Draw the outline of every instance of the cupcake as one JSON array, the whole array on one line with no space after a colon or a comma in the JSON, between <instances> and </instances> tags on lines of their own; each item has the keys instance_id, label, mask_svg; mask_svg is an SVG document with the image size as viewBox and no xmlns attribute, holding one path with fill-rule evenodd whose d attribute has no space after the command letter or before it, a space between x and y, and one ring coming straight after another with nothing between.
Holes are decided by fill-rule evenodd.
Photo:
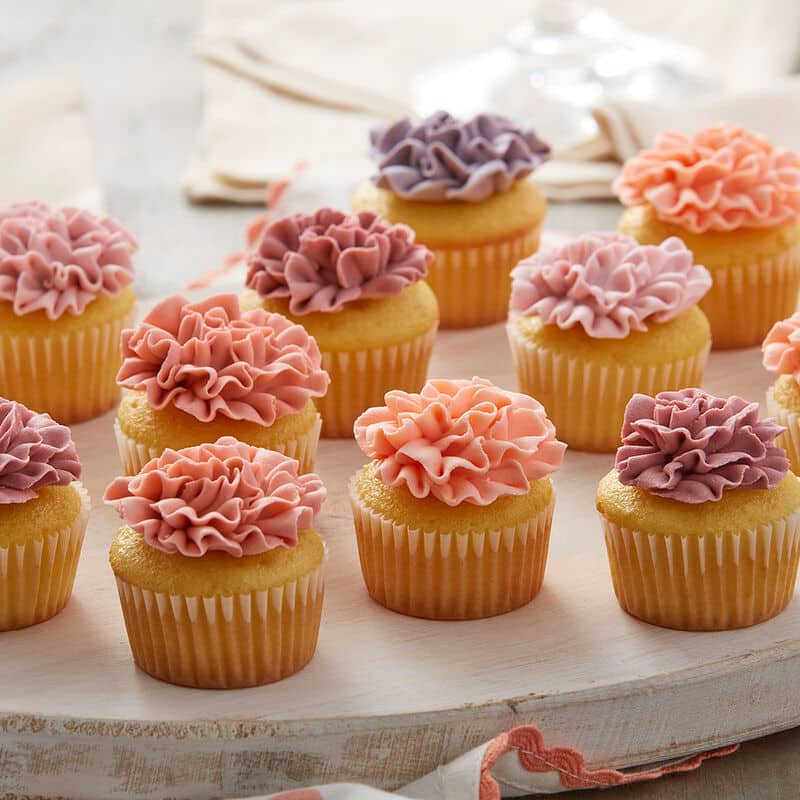
<instances>
[{"instance_id":1,"label":"cupcake","mask_svg":"<svg viewBox=\"0 0 800 800\"><path fill-rule=\"evenodd\" d=\"M325 394L329 379L321 364L321 355L315 342L302 327L277 314L258 309L242 312L235 294L213 296L195 304L180 296L173 296L156 305L137 328L123 331L121 339L122 363L116 380L125 390L118 410L115 431L124 473L131 475L169 448L180 449L209 442L227 434L257 447L278 451L298 460L302 473L312 470L322 422L312 400Z\"/></svg>"},{"instance_id":2,"label":"cupcake","mask_svg":"<svg viewBox=\"0 0 800 800\"><path fill-rule=\"evenodd\" d=\"M114 377L119 366L118 343L121 329L133 322L136 297L131 285L133 278L131 255L136 249L136 241L117 221L75 208L52 209L44 203L19 203L0 211L0 395L12 398L67 425L89 419L107 412L119 399Z\"/></svg>"},{"instance_id":3,"label":"cupcake","mask_svg":"<svg viewBox=\"0 0 800 800\"><path fill-rule=\"evenodd\" d=\"M547 203L537 186L526 177L550 156L550 148L529 129L520 128L504 117L483 113L465 123L440 110L416 126L408 118L372 132L372 152L379 174L358 186L353 199L353 210L374 210L393 223L409 224L419 240L435 252L428 279L439 301L441 327L462 328L494 323L506 319L512 266L537 249Z\"/></svg>"},{"instance_id":4,"label":"cupcake","mask_svg":"<svg viewBox=\"0 0 800 800\"><path fill-rule=\"evenodd\" d=\"M600 482L595 501L602 520L615 593L623 610L649 623L684 630L725 630L752 625L777 615L792 598L800 555L800 482L791 471L784 450L774 444L782 429L773 419L759 420L759 406L737 397L717 398L695 388L649 396L636 394L625 411L622 444L616 455L615 467Z\"/></svg>"},{"instance_id":5,"label":"cupcake","mask_svg":"<svg viewBox=\"0 0 800 800\"><path fill-rule=\"evenodd\" d=\"M371 212L348 215L326 207L311 214L297 214L267 224L248 259L247 289L241 300L243 308L259 308L282 314L308 331L322 350L322 365L332 378L328 393L316 402L323 419L322 435L329 438L351 437L354 420L365 409L381 402L386 391L395 388L418 392L425 380L438 322L438 308L434 294L424 280L432 255L428 249L414 242L414 232L405 225L392 225Z\"/></svg>"},{"instance_id":6,"label":"cupcake","mask_svg":"<svg viewBox=\"0 0 800 800\"><path fill-rule=\"evenodd\" d=\"M703 129L692 137L670 131L657 136L654 147L628 160L613 187L623 204L630 207L623 215L618 228L644 244L657 244L672 236L679 236L712 276L713 286L700 305L710 320L715 349L758 346L773 323L795 311L800 283L800 154L774 147L764 137L727 123Z\"/></svg>"},{"instance_id":7,"label":"cupcake","mask_svg":"<svg viewBox=\"0 0 800 800\"><path fill-rule=\"evenodd\" d=\"M79 481L81 466L68 428L55 422L48 414L33 412L18 402L0 398L0 631L12 630L40 623L58 614L70 599L90 509L89 495Z\"/></svg>"},{"instance_id":8,"label":"cupcake","mask_svg":"<svg viewBox=\"0 0 800 800\"><path fill-rule=\"evenodd\" d=\"M481 378L469 380L430 380L418 395L393 390L386 395L386 406L368 409L354 424L357 443L372 461L357 472L349 488L362 573L370 596L379 603L402 614L433 619L475 619L505 613L530 602L540 590L544 576L555 496L549 475L561 465L565 449L541 405L531 397L504 390Z\"/></svg>"},{"instance_id":9,"label":"cupcake","mask_svg":"<svg viewBox=\"0 0 800 800\"><path fill-rule=\"evenodd\" d=\"M767 410L786 430L778 439L779 445L785 449L793 471L800 472L800 312L775 324L769 332L762 346L764 367L779 375L775 383L767 390Z\"/></svg>"},{"instance_id":10,"label":"cupcake","mask_svg":"<svg viewBox=\"0 0 800 800\"><path fill-rule=\"evenodd\" d=\"M299 475L299 462L282 454L223 437L216 442L174 451L170 449L146 464L136 476L116 478L106 490L105 501L116 508L124 522L111 544L110 563L116 578L124 619L134 660L147 674L170 683L201 688L243 688L280 680L303 668L315 652L322 607L325 546L312 524L327 494L316 474Z\"/></svg>"},{"instance_id":11,"label":"cupcake","mask_svg":"<svg viewBox=\"0 0 800 800\"><path fill-rule=\"evenodd\" d=\"M651 394L701 382L710 344L709 323L697 304L712 283L706 269L695 264L691 252L674 236L658 245L640 245L632 238L616 233L594 233L583 236L563 247L543 252L521 262L514 270L508 335L521 390L540 399L562 439L575 449L611 453L619 443L619 433L627 401L636 391Z\"/></svg>"}]
</instances>

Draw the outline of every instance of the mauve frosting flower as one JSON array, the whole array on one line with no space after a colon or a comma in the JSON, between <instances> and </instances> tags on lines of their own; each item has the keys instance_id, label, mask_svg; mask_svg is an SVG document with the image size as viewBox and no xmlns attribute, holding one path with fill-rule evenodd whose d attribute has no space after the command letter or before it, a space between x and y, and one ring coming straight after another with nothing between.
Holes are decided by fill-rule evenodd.
<instances>
[{"instance_id":1,"label":"mauve frosting flower","mask_svg":"<svg viewBox=\"0 0 800 800\"><path fill-rule=\"evenodd\" d=\"M800 313L796 313L787 319L775 323L768 333L762 345L763 357L763 364L768 370L782 374L792 375L796 381L800 383Z\"/></svg>"},{"instance_id":2,"label":"mauve frosting flower","mask_svg":"<svg viewBox=\"0 0 800 800\"><path fill-rule=\"evenodd\" d=\"M171 405L206 423L218 416L270 425L281 416L301 412L311 398L324 396L330 381L327 372L321 368L321 355L315 340L300 326L279 315L257 309L242 313L236 295L216 295L195 304L180 296L173 296L156 305L136 329L123 330L121 340L123 362L117 376L118 384L126 388L145 391L150 406L159 410Z\"/></svg>"},{"instance_id":3,"label":"mauve frosting flower","mask_svg":"<svg viewBox=\"0 0 800 800\"><path fill-rule=\"evenodd\" d=\"M80 477L81 467L69 428L57 423L47 413L35 413L18 402L0 398L0 504L23 503L35 498L44 486L67 486Z\"/></svg>"},{"instance_id":4,"label":"mauve frosting flower","mask_svg":"<svg viewBox=\"0 0 800 800\"><path fill-rule=\"evenodd\" d=\"M100 295L114 295L133 281L131 255L137 248L135 239L116 220L97 216L85 210L74 208L53 209L42 203L31 202L12 205L0 212L0 299L12 302L15 314L21 315L41 310L51 319L57 319L65 313L79 314Z\"/></svg>"},{"instance_id":5,"label":"mauve frosting flower","mask_svg":"<svg viewBox=\"0 0 800 800\"><path fill-rule=\"evenodd\" d=\"M441 110L433 114L417 126L406 118L386 127L373 130L371 134L372 156L377 163L379 171L375 179L377 186L390 190L395 194L416 201L440 202L455 201L479 202L497 193L508 191L515 181L526 176L551 156L550 148L529 129L520 128L507 118L493 114L481 114L464 123Z\"/></svg>"},{"instance_id":6,"label":"mauve frosting flower","mask_svg":"<svg viewBox=\"0 0 800 800\"><path fill-rule=\"evenodd\" d=\"M405 487L416 498L431 496L452 507L466 502L486 506L502 496L527 494L530 483L556 470L561 465L566 445L556 440L556 433L541 404L529 396L504 390L483 379L468 380L429 380L418 395L394 389L385 395L386 406L367 409L355 422L354 431L357 442L366 455L375 460L375 473L388 487Z\"/></svg>"},{"instance_id":7,"label":"mauve frosting flower","mask_svg":"<svg viewBox=\"0 0 800 800\"><path fill-rule=\"evenodd\" d=\"M627 405L622 431L622 445L615 456L620 483L641 488L652 494L686 503L699 503L722 500L724 491L739 488L771 489L783 479L790 466L784 450L775 445L775 438L785 430L772 419L758 420L759 405L735 396L725 399L712 396L699 389L694 388L673 392L663 392L653 397L636 393Z\"/></svg>"},{"instance_id":8,"label":"mauve frosting flower","mask_svg":"<svg viewBox=\"0 0 800 800\"><path fill-rule=\"evenodd\" d=\"M554 324L565 330L580 324L588 335L597 338L625 338L633 331L648 331L647 321L663 323L680 315L697 303L711 287L711 276L704 267L694 264L693 256L680 239L672 236L659 245L641 245L631 237L612 232L586 234L562 247L538 253L522 261L512 272L511 310L527 316L538 315L544 324Z\"/></svg>"},{"instance_id":9,"label":"mauve frosting flower","mask_svg":"<svg viewBox=\"0 0 800 800\"><path fill-rule=\"evenodd\" d=\"M300 531L310 528L325 499L326 491L319 477L313 473L298 475L298 462L280 453L244 444L231 437L222 437L217 442L178 450L167 449L161 456L148 462L136 476L116 478L106 489L105 502L115 507L126 524L142 534L147 544L166 553L194 557L216 551L239 557L259 554L278 547L294 547Z\"/></svg>"},{"instance_id":10,"label":"mauve frosting flower","mask_svg":"<svg viewBox=\"0 0 800 800\"><path fill-rule=\"evenodd\" d=\"M772 227L796 220L800 215L800 154L773 146L765 137L731 124L717 124L690 136L674 132L665 132L657 136L654 147L643 151L626 162L613 187L623 204L630 206L648 204L654 208L659 219L678 225L694 233Z\"/></svg>"},{"instance_id":11,"label":"mauve frosting flower","mask_svg":"<svg viewBox=\"0 0 800 800\"><path fill-rule=\"evenodd\" d=\"M414 232L408 226L391 224L372 212L346 214L327 207L312 214L297 214L277 220L267 225L248 261L247 285L267 298L288 298L290 313L300 315L316 312L337 312L348 302L398 295L406 287L424 278L434 255L427 248L414 242Z\"/></svg>"}]
</instances>

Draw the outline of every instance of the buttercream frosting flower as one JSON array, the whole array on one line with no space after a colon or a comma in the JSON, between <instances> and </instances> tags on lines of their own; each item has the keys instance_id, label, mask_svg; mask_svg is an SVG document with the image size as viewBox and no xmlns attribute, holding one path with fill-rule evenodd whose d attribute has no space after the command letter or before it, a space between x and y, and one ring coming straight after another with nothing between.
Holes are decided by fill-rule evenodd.
<instances>
[{"instance_id":1,"label":"buttercream frosting flower","mask_svg":"<svg viewBox=\"0 0 800 800\"><path fill-rule=\"evenodd\" d=\"M792 375L796 381L800 384L800 313L796 313L789 318L776 322L770 330L762 345L763 357L763 364L768 370L782 374Z\"/></svg>"}]
</instances>

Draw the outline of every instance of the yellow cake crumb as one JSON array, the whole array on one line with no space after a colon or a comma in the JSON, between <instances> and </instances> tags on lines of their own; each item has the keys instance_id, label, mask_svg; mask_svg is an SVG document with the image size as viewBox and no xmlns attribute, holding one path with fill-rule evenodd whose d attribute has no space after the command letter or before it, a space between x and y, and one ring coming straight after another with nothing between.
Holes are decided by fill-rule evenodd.
<instances>
[{"instance_id":1,"label":"yellow cake crumb","mask_svg":"<svg viewBox=\"0 0 800 800\"><path fill-rule=\"evenodd\" d=\"M81 496L73 485L66 486L47 486L40 489L37 497L23 503L12 503L0 504L0 549L22 544L67 528L78 518L81 510Z\"/></svg>"},{"instance_id":2,"label":"yellow cake crumb","mask_svg":"<svg viewBox=\"0 0 800 800\"><path fill-rule=\"evenodd\" d=\"M800 386L795 379L793 375L780 375L772 387L773 398L778 405L791 412L800 413Z\"/></svg>"}]
</instances>

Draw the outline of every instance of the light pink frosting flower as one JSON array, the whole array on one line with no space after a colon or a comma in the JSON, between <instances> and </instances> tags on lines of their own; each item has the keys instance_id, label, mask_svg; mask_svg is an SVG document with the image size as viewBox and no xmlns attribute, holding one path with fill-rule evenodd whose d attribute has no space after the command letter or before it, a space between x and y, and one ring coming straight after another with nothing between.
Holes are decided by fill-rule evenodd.
<instances>
[{"instance_id":1,"label":"light pink frosting flower","mask_svg":"<svg viewBox=\"0 0 800 800\"><path fill-rule=\"evenodd\" d=\"M37 497L40 489L47 486L67 486L81 476L81 467L69 428L57 423L47 413L35 413L16 401L0 398L0 504L23 503Z\"/></svg>"},{"instance_id":2,"label":"light pink frosting flower","mask_svg":"<svg viewBox=\"0 0 800 800\"><path fill-rule=\"evenodd\" d=\"M321 355L315 340L300 326L280 315L257 309L243 313L234 294L214 296L193 304L181 296L173 296L156 305L137 328L123 331L121 341L123 361L117 376L118 385L131 389L145 391L151 408L161 409L171 405L207 423L220 415L270 426L277 418L302 411L311 398L324 396L329 382L328 374L321 367Z\"/></svg>"},{"instance_id":3,"label":"light pink frosting flower","mask_svg":"<svg viewBox=\"0 0 800 800\"><path fill-rule=\"evenodd\" d=\"M660 219L680 226L694 233L735 230L741 228L765 228L796 220L800 215L800 154L773 146L765 137L731 124L719 124L700 131L691 137L675 132L665 132L656 137L654 148L643 151L626 162L613 187L623 204L630 206L650 204Z\"/></svg>"},{"instance_id":4,"label":"light pink frosting flower","mask_svg":"<svg viewBox=\"0 0 800 800\"><path fill-rule=\"evenodd\" d=\"M763 357L763 364L768 370L782 374L793 375L794 379L800 383L800 311L787 319L775 323L768 333L762 345Z\"/></svg>"},{"instance_id":5,"label":"light pink frosting flower","mask_svg":"<svg viewBox=\"0 0 800 800\"><path fill-rule=\"evenodd\" d=\"M385 406L367 409L356 421L354 427L356 441L367 456L375 460L375 473L389 487L405 487L416 498L431 496L453 507L465 502L485 506L502 496L527 494L531 482L551 473L561 465L566 445L556 440L556 432L542 405L529 396L504 390L484 379L474 378L470 380L429 380L419 395L397 390L386 393Z\"/></svg>"},{"instance_id":6,"label":"light pink frosting flower","mask_svg":"<svg viewBox=\"0 0 800 800\"><path fill-rule=\"evenodd\" d=\"M553 324L564 330L580 324L590 337L609 339L625 338L633 331L648 331L647 321L662 323L679 316L699 301L711 286L711 275L704 267L694 264L692 254L678 237L670 237L659 245L641 245L633 238L616 233L594 233L584 235L563 247L538 253L522 261L512 272L511 310L527 316L538 315L544 324Z\"/></svg>"},{"instance_id":7,"label":"light pink frosting flower","mask_svg":"<svg viewBox=\"0 0 800 800\"><path fill-rule=\"evenodd\" d=\"M663 392L653 397L636 393L627 405L622 430L622 445L615 456L620 483L638 487L658 496L692 504L721 500L724 491L739 488L773 488L784 478L790 466L785 451L775 445L775 438L785 430L772 419L758 420L759 405L735 396L720 399L694 387L675 392Z\"/></svg>"},{"instance_id":8,"label":"light pink frosting flower","mask_svg":"<svg viewBox=\"0 0 800 800\"><path fill-rule=\"evenodd\" d=\"M166 553L197 557L216 551L239 557L259 554L278 547L294 547L300 531L310 528L327 494L319 477L313 473L298 475L299 462L279 453L245 444L231 437L222 437L217 442L178 450L167 449L161 456L148 462L136 476L116 478L106 489L104 501L115 507L126 524L142 534L147 544Z\"/></svg>"},{"instance_id":9,"label":"light pink frosting flower","mask_svg":"<svg viewBox=\"0 0 800 800\"><path fill-rule=\"evenodd\" d=\"M296 214L268 224L248 261L247 285L266 298L288 298L290 313L300 315L315 312L335 312L351 301L397 295L406 287L424 278L434 255L425 246L414 243L415 234L407 225L393 225L372 212L345 214L330 208L323 208L312 214Z\"/></svg>"},{"instance_id":10,"label":"light pink frosting flower","mask_svg":"<svg viewBox=\"0 0 800 800\"><path fill-rule=\"evenodd\" d=\"M32 202L12 205L0 212L0 299L11 302L15 313L21 315L41 310L51 319L57 319L65 313L81 314L89 303L101 295L114 295L133 281L131 255L137 248L136 241L117 221L75 208L52 209L43 203Z\"/></svg>"}]
</instances>

